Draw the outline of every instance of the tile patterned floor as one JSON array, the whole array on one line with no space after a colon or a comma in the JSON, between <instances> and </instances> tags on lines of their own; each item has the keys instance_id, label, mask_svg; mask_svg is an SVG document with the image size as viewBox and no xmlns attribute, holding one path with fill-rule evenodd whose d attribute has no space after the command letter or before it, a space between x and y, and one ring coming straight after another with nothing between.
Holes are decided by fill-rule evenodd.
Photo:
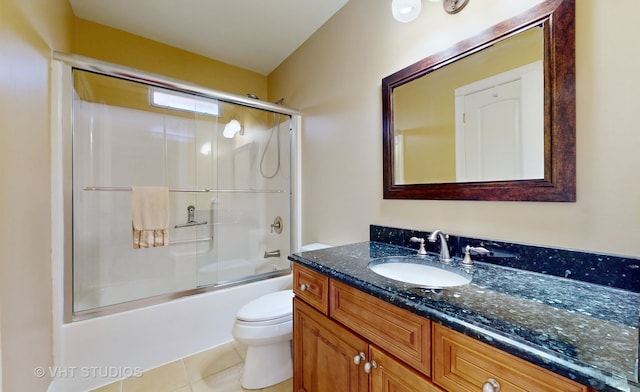
<instances>
[{"instance_id":1,"label":"tile patterned floor","mask_svg":"<svg viewBox=\"0 0 640 392\"><path fill-rule=\"evenodd\" d=\"M133 377L115 382L94 390L91 392L232 392L247 391L241 387L240 380L245 352L243 348L233 343L229 343L147 371L140 377ZM267 392L292 392L292 380L290 379L282 383L260 390Z\"/></svg>"}]
</instances>

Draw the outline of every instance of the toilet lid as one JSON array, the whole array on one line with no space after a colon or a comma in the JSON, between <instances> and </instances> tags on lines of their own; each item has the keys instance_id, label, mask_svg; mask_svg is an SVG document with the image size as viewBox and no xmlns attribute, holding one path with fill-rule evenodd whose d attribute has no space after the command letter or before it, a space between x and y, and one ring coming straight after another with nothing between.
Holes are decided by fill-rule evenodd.
<instances>
[{"instance_id":1,"label":"toilet lid","mask_svg":"<svg viewBox=\"0 0 640 392\"><path fill-rule=\"evenodd\" d=\"M242 307L237 314L237 319L245 321L263 321L281 318L292 314L292 306L293 290L284 290L265 295L251 301Z\"/></svg>"}]
</instances>

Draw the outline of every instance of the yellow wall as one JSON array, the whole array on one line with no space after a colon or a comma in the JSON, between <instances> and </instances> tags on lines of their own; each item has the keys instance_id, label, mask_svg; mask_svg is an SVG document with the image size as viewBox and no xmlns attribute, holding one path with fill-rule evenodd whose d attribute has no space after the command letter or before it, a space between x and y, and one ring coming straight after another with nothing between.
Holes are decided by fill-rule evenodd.
<instances>
[{"instance_id":1,"label":"yellow wall","mask_svg":"<svg viewBox=\"0 0 640 392\"><path fill-rule=\"evenodd\" d=\"M463 11L455 15L445 14L439 3L423 2L422 14L413 23L403 24L393 21L387 1L351 0L324 26L269 76L269 90L272 95L286 97L288 105L299 108L303 115L302 145L303 201L303 242L320 241L336 245L368 239L368 224L377 224L424 230L441 229L449 233L634 256L640 256L640 183L638 179L640 134L636 120L637 104L632 95L640 84L640 47L636 41L640 28L634 17L640 12L640 1L624 0L615 7L603 0L581 0L576 2L577 110L577 203L382 200L381 128L381 78L460 41L497 22L537 4L539 0L516 1L504 0L470 1Z\"/></svg>"},{"instance_id":2,"label":"yellow wall","mask_svg":"<svg viewBox=\"0 0 640 392\"><path fill-rule=\"evenodd\" d=\"M2 352L2 391L45 391L50 381L48 374L41 378L34 377L34 369L39 366L46 368L52 365L52 312L50 162L50 83L49 62L51 50L71 51L72 47L73 15L67 0L0 0L0 123L0 307L2 314L0 328L0 344Z\"/></svg>"},{"instance_id":3,"label":"yellow wall","mask_svg":"<svg viewBox=\"0 0 640 392\"><path fill-rule=\"evenodd\" d=\"M82 19L76 18L75 23L75 32L74 53L85 56L193 83L206 87L241 95L254 94L263 99L267 97L267 78L260 74L217 61L119 30Z\"/></svg>"}]
</instances>

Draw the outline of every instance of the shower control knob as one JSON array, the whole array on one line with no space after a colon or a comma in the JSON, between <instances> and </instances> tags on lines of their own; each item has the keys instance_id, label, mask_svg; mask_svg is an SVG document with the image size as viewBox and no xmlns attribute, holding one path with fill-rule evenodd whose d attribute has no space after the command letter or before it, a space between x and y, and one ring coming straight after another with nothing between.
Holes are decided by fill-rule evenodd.
<instances>
[{"instance_id":1,"label":"shower control knob","mask_svg":"<svg viewBox=\"0 0 640 392\"><path fill-rule=\"evenodd\" d=\"M494 378L490 378L483 384L482 388L482 392L499 392L501 388L500 389L500 385L497 380L493 379Z\"/></svg>"},{"instance_id":2,"label":"shower control knob","mask_svg":"<svg viewBox=\"0 0 640 392\"><path fill-rule=\"evenodd\" d=\"M303 282L300 286L300 290L304 292L305 291L310 287L308 284L304 284Z\"/></svg>"}]
</instances>

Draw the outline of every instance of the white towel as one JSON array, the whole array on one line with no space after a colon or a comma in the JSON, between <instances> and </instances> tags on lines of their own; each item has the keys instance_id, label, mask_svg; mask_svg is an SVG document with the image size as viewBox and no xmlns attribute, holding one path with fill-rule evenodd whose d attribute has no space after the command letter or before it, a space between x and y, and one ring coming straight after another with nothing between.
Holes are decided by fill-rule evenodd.
<instances>
[{"instance_id":1,"label":"white towel","mask_svg":"<svg viewBox=\"0 0 640 392\"><path fill-rule=\"evenodd\" d=\"M133 187L131 192L132 200L132 213L133 249L166 246L169 244L168 236L169 216L169 191L167 187Z\"/></svg>"}]
</instances>

